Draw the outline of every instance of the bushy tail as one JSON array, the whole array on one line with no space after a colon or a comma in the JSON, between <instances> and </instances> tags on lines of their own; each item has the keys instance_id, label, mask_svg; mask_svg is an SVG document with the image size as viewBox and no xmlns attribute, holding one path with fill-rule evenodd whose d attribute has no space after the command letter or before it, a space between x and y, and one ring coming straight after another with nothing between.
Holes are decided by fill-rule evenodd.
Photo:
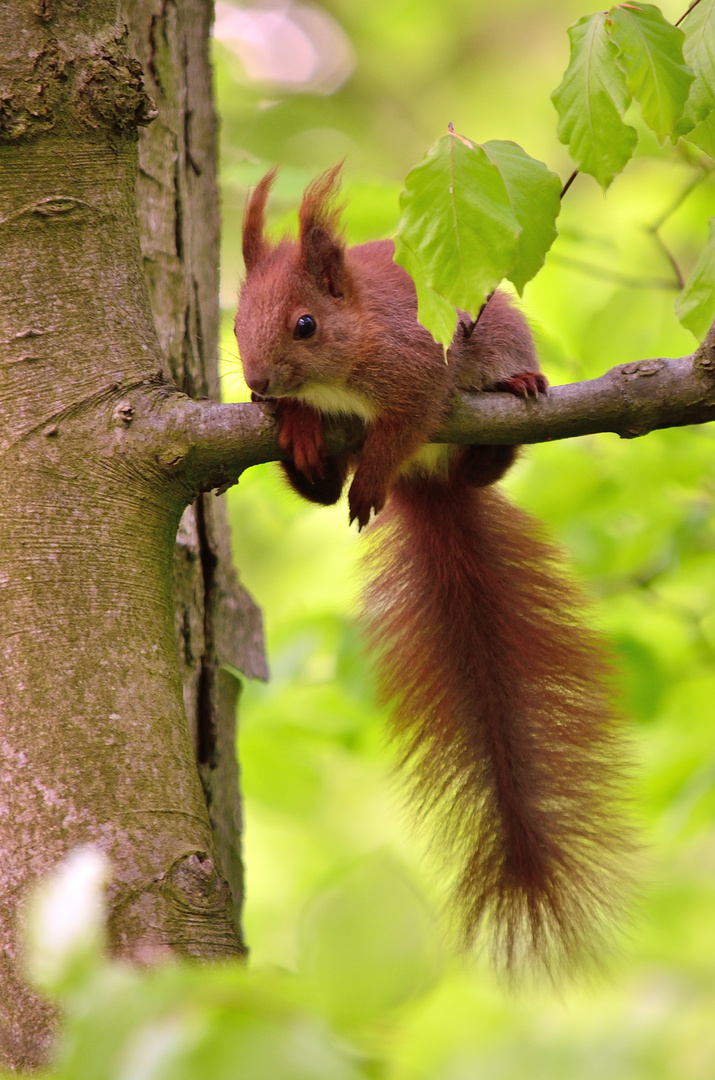
<instances>
[{"instance_id":1,"label":"bushy tail","mask_svg":"<svg viewBox=\"0 0 715 1080\"><path fill-rule=\"evenodd\" d=\"M421 812L459 867L454 897L467 943L486 922L498 961L510 971L536 957L550 970L567 968L586 954L599 959L609 928L624 899L624 859L629 849L620 793L625 765L607 699L608 664L600 639L582 625L584 601L563 570L558 552L543 538L538 524L491 488L472 488L458 481L420 478L399 481L373 530L367 554L371 579L365 595L364 618L383 696L394 702L394 728Z\"/></svg>"}]
</instances>

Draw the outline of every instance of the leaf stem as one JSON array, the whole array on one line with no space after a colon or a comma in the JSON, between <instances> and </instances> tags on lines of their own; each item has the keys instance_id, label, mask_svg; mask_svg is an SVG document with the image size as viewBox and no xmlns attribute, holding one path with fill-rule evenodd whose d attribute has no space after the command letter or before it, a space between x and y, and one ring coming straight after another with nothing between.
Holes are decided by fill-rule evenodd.
<instances>
[{"instance_id":1,"label":"leaf stem","mask_svg":"<svg viewBox=\"0 0 715 1080\"><path fill-rule=\"evenodd\" d=\"M657 230L650 229L649 231L665 256L668 260L672 267L677 281L677 286L681 291L685 286L685 280L681 270L674 256Z\"/></svg>"},{"instance_id":2,"label":"leaf stem","mask_svg":"<svg viewBox=\"0 0 715 1080\"><path fill-rule=\"evenodd\" d=\"M646 232L651 235L672 267L680 290L685 287L685 279L675 257L661 236L659 230L673 213L679 208L692 192L710 173L709 169L701 168L699 174L687 184L677 197L655 222L646 227Z\"/></svg>"},{"instance_id":3,"label":"leaf stem","mask_svg":"<svg viewBox=\"0 0 715 1080\"><path fill-rule=\"evenodd\" d=\"M667 220L682 204L689 196L696 187L709 175L711 170L701 166L699 175L695 176L684 188L669 207L664 211L658 219L649 226L648 231L655 232L660 229Z\"/></svg>"},{"instance_id":4,"label":"leaf stem","mask_svg":"<svg viewBox=\"0 0 715 1080\"><path fill-rule=\"evenodd\" d=\"M495 290L492 290L487 296L481 306L475 319L466 324L464 321L461 322L464 338L468 340L471 336L485 309Z\"/></svg>"},{"instance_id":5,"label":"leaf stem","mask_svg":"<svg viewBox=\"0 0 715 1080\"><path fill-rule=\"evenodd\" d=\"M673 24L677 27L687 16L700 2L700 0L693 0L693 1L683 15Z\"/></svg>"},{"instance_id":6,"label":"leaf stem","mask_svg":"<svg viewBox=\"0 0 715 1080\"><path fill-rule=\"evenodd\" d=\"M576 178L579 173L579 169L575 169L565 183L560 193L560 199L564 199L563 198Z\"/></svg>"}]
</instances>

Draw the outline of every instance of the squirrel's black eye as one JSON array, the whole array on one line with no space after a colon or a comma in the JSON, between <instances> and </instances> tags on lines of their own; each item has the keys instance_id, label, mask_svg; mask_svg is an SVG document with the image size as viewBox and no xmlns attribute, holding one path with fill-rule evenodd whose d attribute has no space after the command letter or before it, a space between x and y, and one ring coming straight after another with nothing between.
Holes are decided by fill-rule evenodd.
<instances>
[{"instance_id":1,"label":"squirrel's black eye","mask_svg":"<svg viewBox=\"0 0 715 1080\"><path fill-rule=\"evenodd\" d=\"M310 337L316 332L317 324L314 318L310 314L305 314L298 318L294 330L294 339L305 339Z\"/></svg>"}]
</instances>

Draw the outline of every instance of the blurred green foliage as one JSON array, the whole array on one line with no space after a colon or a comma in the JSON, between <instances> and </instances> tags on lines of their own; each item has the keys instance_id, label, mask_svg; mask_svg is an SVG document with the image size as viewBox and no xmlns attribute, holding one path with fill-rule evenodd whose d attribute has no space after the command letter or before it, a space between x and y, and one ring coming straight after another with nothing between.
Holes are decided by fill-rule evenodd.
<instances>
[{"instance_id":1,"label":"blurred green foliage","mask_svg":"<svg viewBox=\"0 0 715 1080\"><path fill-rule=\"evenodd\" d=\"M347 526L347 507L321 509L302 502L282 485L274 466L251 470L228 495L237 566L244 582L264 610L271 682L246 684L241 703L240 755L246 804L247 930L252 969L162 967L144 974L102 964L62 1001L69 1018L57 1068L71 1080L224 1077L266 1080L371 1077L393 1080L592 1080L710 1080L715 1066L715 435L705 427L657 432L628 444L608 435L530 448L507 481L511 496L546 522L593 595L593 617L610 639L619 665L614 689L634 744L633 808L643 827L642 892L608 975L557 987L526 985L516 994L499 985L485 958L456 956L441 921L443 888L437 855L410 829L353 619L360 579L360 540ZM351 243L395 232L402 179L451 121L471 139L513 139L565 179L574 168L557 137L557 117L549 97L569 62L567 26L586 13L580 0L476 2L472 0L332 0L323 4L351 41L357 63L350 79L329 96L252 83L227 45L215 43L216 83L222 120L222 185L224 210L222 391L226 400L246 398L230 328L240 276L240 216L246 191L274 161L283 163L270 210L277 230L290 226L301 190L318 171L345 156L345 225ZM626 117L641 135L635 158L604 196L594 179L580 175L567 194L546 266L523 292L544 367L553 383L589 378L630 359L689 354L697 341L675 318L676 263L686 277L702 255L715 207L713 163L690 146L662 148L633 105ZM675 20L688 4L668 1L663 14Z\"/></svg>"},{"instance_id":2,"label":"blurred green foliage","mask_svg":"<svg viewBox=\"0 0 715 1080\"><path fill-rule=\"evenodd\" d=\"M514 498L547 523L594 596L594 618L609 635L618 663L616 694L632 735L634 754L633 805L645 837L641 895L608 980L558 988L526 987L514 998L499 987L484 958L458 958L447 949L442 974L419 999L385 1018L371 1034L384 1055L382 1076L409 1078L535 1077L703 1078L715 1075L715 472L714 433L704 427L658 432L629 444L609 435L530 448L507 483ZM246 686L241 709L240 751L247 808L247 931L255 963L298 964L301 921L369 851L391 851L440 912L440 873L405 812L352 619L359 576L359 539L348 530L346 506L323 510L300 502L267 466L246 475L228 497L239 573L265 611L271 683ZM240 274L240 213L246 189L275 161L283 165L271 209L277 231L290 227L303 186L317 172L345 156L345 227L351 243L395 232L401 180L451 122L473 140L512 139L567 179L573 167L557 138L557 115L548 97L561 80L570 55L566 27L588 11L570 0L547 3L404 0L333 0L325 5L348 34L358 57L354 76L331 97L282 93L246 81L234 56L217 43L217 84L223 124L222 168L225 215L223 383L227 399L243 396L230 325ZM641 136L635 158L604 196L594 179L579 176L564 200L557 239L542 271L525 289L523 304L534 327L544 368L554 383L592 377L628 359L689 354L697 343L673 312L678 283L670 256L687 278L704 249L715 201L711 162L689 146L661 147L633 105L626 116ZM324 963L349 966L337 933ZM665 3L663 13L675 20L688 4Z\"/></svg>"}]
</instances>

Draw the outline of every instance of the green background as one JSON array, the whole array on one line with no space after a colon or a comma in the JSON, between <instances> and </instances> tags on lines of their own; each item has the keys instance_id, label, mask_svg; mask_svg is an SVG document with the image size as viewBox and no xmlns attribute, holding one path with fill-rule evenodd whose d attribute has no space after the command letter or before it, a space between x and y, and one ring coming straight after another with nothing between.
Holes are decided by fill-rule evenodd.
<instances>
[{"instance_id":1,"label":"green background","mask_svg":"<svg viewBox=\"0 0 715 1080\"><path fill-rule=\"evenodd\" d=\"M442 958L427 990L416 979L414 1001L384 1015L370 1037L387 1057L389 1077L710 1077L715 1074L715 544L713 432L706 427L659 432L629 443L607 434L528 450L506 484L515 500L544 520L595 598L597 616L620 661L619 696L634 750L633 809L642 827L641 893L608 974L556 988L527 986L514 995L499 985L485 958L456 955L442 926L440 874L423 838L411 831L354 624L361 543L347 527L347 508L315 509L286 490L273 466L252 470L228 496L239 574L265 612L271 683L247 686L242 700L240 750L246 799L247 929L254 964L298 965L310 915L346 879L371 911L388 902L394 875L404 875L426 903ZM556 137L556 114L549 97L568 63L567 25L588 11L577 3L369 0L323 4L345 30L357 54L354 76L332 96L291 93L249 83L228 47L216 44L217 85L222 124L222 185L224 214L222 391L227 401L245 397L230 326L240 279L240 216L246 189L276 160L283 166L271 210L277 230L289 227L301 189L317 172L345 157L346 231L351 243L391 234L396 226L401 179L451 122L472 140L513 139L566 178L573 167ZM663 149L643 126L636 107L627 118L642 134L636 159L605 195L590 177L579 177L564 200L557 241L542 273L525 288L524 307L534 327L544 368L553 384L596 376L615 364L646 357L685 355L697 344L674 317L674 272L651 227L672 208L696 175L688 148ZM686 275L695 263L715 207L714 180L706 177L659 230ZM360 953L371 931L367 926L339 949ZM663 13L674 20L688 5L665 3Z\"/></svg>"}]
</instances>

